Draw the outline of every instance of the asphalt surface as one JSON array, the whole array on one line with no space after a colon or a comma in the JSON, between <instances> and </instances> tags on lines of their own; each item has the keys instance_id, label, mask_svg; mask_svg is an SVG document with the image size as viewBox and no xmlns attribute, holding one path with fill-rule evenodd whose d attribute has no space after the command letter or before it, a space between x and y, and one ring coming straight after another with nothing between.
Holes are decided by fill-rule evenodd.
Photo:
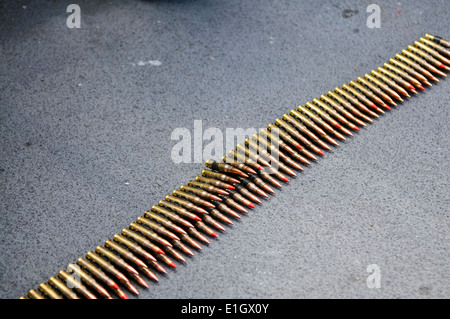
<instances>
[{"instance_id":1,"label":"asphalt surface","mask_svg":"<svg viewBox=\"0 0 450 319\"><path fill-rule=\"evenodd\" d=\"M183 127L194 135L194 120L201 120L203 132L212 127L224 133L227 128L262 128L293 108L373 70L428 32L450 38L448 1L381 1L381 28L368 29L366 8L372 1L134 1L76 1L81 9L81 28L69 29L66 24L68 1L3 1L0 5L0 190L0 298L19 298L112 236L181 185L198 175L204 167L201 162L174 163L171 153L177 141L171 139L172 132ZM234 224L195 255L160 277L159 284L148 281L149 289L139 288L139 298L444 298L450 297L449 249L450 161L449 80L442 78L439 83L393 109L311 165L269 199ZM376 264L380 271L380 289L367 287L368 266Z\"/></svg>"}]
</instances>

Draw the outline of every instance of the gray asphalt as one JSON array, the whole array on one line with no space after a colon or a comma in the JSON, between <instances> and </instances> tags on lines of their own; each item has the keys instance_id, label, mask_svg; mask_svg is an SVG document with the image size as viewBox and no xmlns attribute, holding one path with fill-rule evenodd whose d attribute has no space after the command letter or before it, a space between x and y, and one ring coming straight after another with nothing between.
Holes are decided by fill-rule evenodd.
<instances>
[{"instance_id":1,"label":"gray asphalt","mask_svg":"<svg viewBox=\"0 0 450 319\"><path fill-rule=\"evenodd\" d=\"M0 5L0 121L0 245L0 298L19 298L121 230L172 191L201 173L203 163L174 163L170 154L177 142L170 135L179 127L193 132L194 120L202 120L203 129L257 128L266 126L284 113L378 67L427 32L450 39L448 1L380 1L381 28L371 29L366 26L368 1L222 1L133 1L77 1L81 9L81 29L69 29L66 25L68 1L3 1ZM139 288L141 298L446 298L450 297L449 246L450 165L449 80L442 77L440 83L399 105L311 165L269 199L234 224L184 264L180 263L156 284L149 281L149 290ZM367 266L375 264L380 268L380 289L367 287Z\"/></svg>"}]
</instances>

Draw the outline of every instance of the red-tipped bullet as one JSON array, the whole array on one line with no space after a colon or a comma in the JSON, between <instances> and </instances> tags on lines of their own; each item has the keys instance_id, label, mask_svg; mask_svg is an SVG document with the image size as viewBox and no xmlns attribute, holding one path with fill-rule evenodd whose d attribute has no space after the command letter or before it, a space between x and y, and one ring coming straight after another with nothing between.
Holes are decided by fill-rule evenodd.
<instances>
[{"instance_id":1,"label":"red-tipped bullet","mask_svg":"<svg viewBox=\"0 0 450 319\"><path fill-rule=\"evenodd\" d=\"M121 289L117 288L116 290L115 288L115 291L120 298L123 299L129 299L128 297Z\"/></svg>"}]
</instances>

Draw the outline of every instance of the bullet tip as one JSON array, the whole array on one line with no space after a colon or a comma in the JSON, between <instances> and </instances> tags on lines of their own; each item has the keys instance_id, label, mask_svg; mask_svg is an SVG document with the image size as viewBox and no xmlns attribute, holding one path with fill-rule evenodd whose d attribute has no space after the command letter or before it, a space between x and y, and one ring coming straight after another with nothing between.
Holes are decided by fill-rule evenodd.
<instances>
[{"instance_id":1,"label":"bullet tip","mask_svg":"<svg viewBox=\"0 0 450 319\"><path fill-rule=\"evenodd\" d=\"M425 91L425 88L422 86L418 86L418 88L424 91Z\"/></svg>"},{"instance_id":2,"label":"bullet tip","mask_svg":"<svg viewBox=\"0 0 450 319\"><path fill-rule=\"evenodd\" d=\"M360 130L357 126L354 126L353 129L357 131L361 131Z\"/></svg>"},{"instance_id":3,"label":"bullet tip","mask_svg":"<svg viewBox=\"0 0 450 319\"><path fill-rule=\"evenodd\" d=\"M323 151L322 150L318 150L318 154L322 155L323 157L325 155Z\"/></svg>"},{"instance_id":4,"label":"bullet tip","mask_svg":"<svg viewBox=\"0 0 450 319\"><path fill-rule=\"evenodd\" d=\"M286 182L290 182L288 178L287 177L283 177L282 180Z\"/></svg>"},{"instance_id":5,"label":"bullet tip","mask_svg":"<svg viewBox=\"0 0 450 319\"><path fill-rule=\"evenodd\" d=\"M226 187L229 189L234 190L235 188L236 187L230 185Z\"/></svg>"}]
</instances>

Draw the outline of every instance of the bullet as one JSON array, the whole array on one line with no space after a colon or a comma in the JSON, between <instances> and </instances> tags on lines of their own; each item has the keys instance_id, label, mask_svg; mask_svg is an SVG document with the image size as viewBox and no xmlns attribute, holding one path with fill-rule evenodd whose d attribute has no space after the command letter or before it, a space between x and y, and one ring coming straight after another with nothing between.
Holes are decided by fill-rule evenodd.
<instances>
[{"instance_id":1,"label":"bullet","mask_svg":"<svg viewBox=\"0 0 450 319\"><path fill-rule=\"evenodd\" d=\"M431 56L436 60L440 62L441 66L439 64L435 66L441 67L448 70L445 65L442 65L443 64L449 65L450 64L450 60L449 60L438 52L438 51L418 41L415 41L413 45L423 52Z\"/></svg>"},{"instance_id":2,"label":"bullet","mask_svg":"<svg viewBox=\"0 0 450 319\"><path fill-rule=\"evenodd\" d=\"M302 105L300 105L297 109L298 112L306 116L313 121L313 122L332 135L340 139L346 141L345 137L335 130L318 116L307 108Z\"/></svg>"},{"instance_id":3,"label":"bullet","mask_svg":"<svg viewBox=\"0 0 450 319\"><path fill-rule=\"evenodd\" d=\"M263 197L268 198L269 196L260 188L248 178L240 178L241 184L243 186L249 190Z\"/></svg>"},{"instance_id":4,"label":"bullet","mask_svg":"<svg viewBox=\"0 0 450 319\"><path fill-rule=\"evenodd\" d=\"M185 262L186 260L182 255L173 248L171 247L165 247L164 250L169 254L175 258L179 261Z\"/></svg>"},{"instance_id":5,"label":"bullet","mask_svg":"<svg viewBox=\"0 0 450 319\"><path fill-rule=\"evenodd\" d=\"M382 81L375 77L371 74L365 74L364 77L365 79L373 84L374 84L380 88L390 96L397 100L402 102L404 101L397 92L395 92L392 88Z\"/></svg>"},{"instance_id":6,"label":"bullet","mask_svg":"<svg viewBox=\"0 0 450 319\"><path fill-rule=\"evenodd\" d=\"M110 262L123 269L127 271L127 273L132 274L139 275L139 272L122 258L110 250L100 245L96 247L95 252L101 256L108 259Z\"/></svg>"},{"instance_id":7,"label":"bullet","mask_svg":"<svg viewBox=\"0 0 450 319\"><path fill-rule=\"evenodd\" d=\"M450 58L450 50L447 49L441 45L425 38L421 37L420 40L420 42L435 50L441 54L442 55L448 57L446 58Z\"/></svg>"},{"instance_id":8,"label":"bullet","mask_svg":"<svg viewBox=\"0 0 450 319\"><path fill-rule=\"evenodd\" d=\"M256 171L249 166L244 164L243 162L239 162L238 160L231 158L225 155L225 156L221 157L223 162L233 166L248 174L256 174Z\"/></svg>"},{"instance_id":9,"label":"bullet","mask_svg":"<svg viewBox=\"0 0 450 319\"><path fill-rule=\"evenodd\" d=\"M46 297L50 299L63 299L63 297L47 283L42 283L38 286L38 290Z\"/></svg>"},{"instance_id":10,"label":"bullet","mask_svg":"<svg viewBox=\"0 0 450 319\"><path fill-rule=\"evenodd\" d=\"M347 119L349 123L356 126L357 125L365 127L366 123L358 118L353 114L341 105L341 104L329 97L324 95L321 95L319 99L333 109L342 116L343 116Z\"/></svg>"},{"instance_id":11,"label":"bullet","mask_svg":"<svg viewBox=\"0 0 450 319\"><path fill-rule=\"evenodd\" d=\"M193 220L201 220L201 218L197 216L197 215L178 205L162 200L161 199L158 203L159 206L167 208L179 215L179 216ZM183 188L184 184L182 187ZM169 246L171 245L166 245Z\"/></svg>"},{"instance_id":12,"label":"bullet","mask_svg":"<svg viewBox=\"0 0 450 319\"><path fill-rule=\"evenodd\" d=\"M369 99L361 92L350 86L346 84L342 85L342 89L338 87L334 91L344 97L346 96L342 94L341 95L340 90L342 90L347 92L350 94L359 101L368 107L380 113L385 113L382 109L377 106L373 101Z\"/></svg>"},{"instance_id":13,"label":"bullet","mask_svg":"<svg viewBox=\"0 0 450 319\"><path fill-rule=\"evenodd\" d=\"M164 267L161 266L158 262L154 261L150 261L148 262L149 266L150 266L155 269L159 272L165 274L167 274L167 272ZM161 256L166 256L164 255L158 254L159 258ZM182 235L180 236L184 236L186 235Z\"/></svg>"},{"instance_id":14,"label":"bullet","mask_svg":"<svg viewBox=\"0 0 450 319\"><path fill-rule=\"evenodd\" d=\"M188 201L181 198L170 195L166 195L165 200L165 201L180 205L181 206L192 212L194 212L202 214L207 214L207 211L203 208L194 204L190 200ZM205 205L205 207L210 207L209 205ZM190 199L194 197L193 195ZM188 197L187 195L186 198Z\"/></svg>"},{"instance_id":15,"label":"bullet","mask_svg":"<svg viewBox=\"0 0 450 319\"><path fill-rule=\"evenodd\" d=\"M246 198L255 203L262 204L262 201L255 195L242 185L238 185L236 189L236 191L237 191Z\"/></svg>"},{"instance_id":16,"label":"bullet","mask_svg":"<svg viewBox=\"0 0 450 319\"><path fill-rule=\"evenodd\" d=\"M359 131L359 129L357 125L350 121L344 116L342 115L327 103L321 99L315 98L314 98L312 102L323 111L339 122L354 130ZM351 114L347 112L352 118L354 118ZM361 123L365 125L362 121Z\"/></svg>"},{"instance_id":17,"label":"bullet","mask_svg":"<svg viewBox=\"0 0 450 319\"><path fill-rule=\"evenodd\" d=\"M292 160L289 156L284 153L284 152L289 153L286 151L283 152L280 148L279 144L275 141L273 142L268 140L268 137L266 137L256 134L255 133L252 137L253 140L258 142L259 144L264 146L269 149L270 147L271 154L275 154L285 162L290 165L297 169L300 165ZM304 158L303 156L299 155L298 161L302 163L307 165L311 165L309 161ZM268 135L266 136L272 136L272 134L271 133L266 131ZM292 149L290 151L294 152ZM249 175L249 177L251 176L253 175ZM281 141L283 144L284 142ZM280 141L279 139L277 140Z\"/></svg>"},{"instance_id":18,"label":"bullet","mask_svg":"<svg viewBox=\"0 0 450 319\"><path fill-rule=\"evenodd\" d=\"M226 230L222 225L209 215L205 215L203 221L208 224L219 230L224 231Z\"/></svg>"},{"instance_id":19,"label":"bullet","mask_svg":"<svg viewBox=\"0 0 450 319\"><path fill-rule=\"evenodd\" d=\"M323 110L316 104L312 102L308 102L303 106L306 108L321 118L321 119L332 127L336 128L341 131L345 134L352 136L353 134L341 125L338 121L331 117L328 113ZM317 99L316 99L316 101L321 101Z\"/></svg>"},{"instance_id":20,"label":"bullet","mask_svg":"<svg viewBox=\"0 0 450 319\"><path fill-rule=\"evenodd\" d=\"M351 112L351 114L355 116L359 119L361 119L369 123L373 123L373 120L368 116L362 113L347 100L336 93L332 91L329 91L326 97L330 100L336 103L345 109L346 111Z\"/></svg>"},{"instance_id":21,"label":"bullet","mask_svg":"<svg viewBox=\"0 0 450 319\"><path fill-rule=\"evenodd\" d=\"M430 40L438 44L447 48L450 48L450 42L438 36L437 36L427 33L425 36L425 38Z\"/></svg>"},{"instance_id":22,"label":"bullet","mask_svg":"<svg viewBox=\"0 0 450 319\"><path fill-rule=\"evenodd\" d=\"M340 124L337 120L333 119L330 115L315 104L311 102L307 102L305 105L306 109L307 108L317 115L326 122L333 127L334 127L341 131L345 134L350 136L354 135L353 134Z\"/></svg>"},{"instance_id":23,"label":"bullet","mask_svg":"<svg viewBox=\"0 0 450 319\"><path fill-rule=\"evenodd\" d=\"M208 184L214 186L214 187L223 189L227 190L234 189L234 186L230 184L226 183L223 182L216 179L203 177L204 176L197 176L195 179L195 181Z\"/></svg>"},{"instance_id":24,"label":"bullet","mask_svg":"<svg viewBox=\"0 0 450 319\"><path fill-rule=\"evenodd\" d=\"M113 236L113 240L125 246L132 252L138 255L143 257L148 261L156 261L156 258L151 254L146 251L140 246L127 238L119 234L116 234Z\"/></svg>"},{"instance_id":25,"label":"bullet","mask_svg":"<svg viewBox=\"0 0 450 319\"><path fill-rule=\"evenodd\" d=\"M91 263L86 259L82 257L81 257L77 259L77 264L83 268L89 271L90 274L94 277L102 282L112 289L113 289L116 294L121 298L124 299L128 299L127 295L121 290L115 281L111 279L108 275L99 268L93 264Z\"/></svg>"},{"instance_id":26,"label":"bullet","mask_svg":"<svg viewBox=\"0 0 450 319\"><path fill-rule=\"evenodd\" d=\"M164 227L179 234L186 234L186 231L169 220L159 215L152 211L147 211L144 213L144 217L149 219L155 221L160 224ZM159 207L160 210L164 209L158 206L156 206L154 207Z\"/></svg>"},{"instance_id":27,"label":"bullet","mask_svg":"<svg viewBox=\"0 0 450 319\"><path fill-rule=\"evenodd\" d=\"M271 123L271 124L268 125L267 130L273 135L271 136L275 136L279 139L283 139L282 140L290 145L292 145L295 149L300 150L304 149L302 148L304 147L287 133L279 128L275 125Z\"/></svg>"},{"instance_id":28,"label":"bullet","mask_svg":"<svg viewBox=\"0 0 450 319\"><path fill-rule=\"evenodd\" d=\"M397 59L391 58L389 61L390 64L406 72L412 77L429 86L432 86L432 84L428 82L427 78L413 68Z\"/></svg>"},{"instance_id":29,"label":"bullet","mask_svg":"<svg viewBox=\"0 0 450 319\"><path fill-rule=\"evenodd\" d=\"M245 165L249 166L255 170L256 172L263 169L263 167L258 163L244 154L240 153L235 150L230 150L228 154L229 157L237 160L241 162L245 163Z\"/></svg>"},{"instance_id":30,"label":"bullet","mask_svg":"<svg viewBox=\"0 0 450 319\"><path fill-rule=\"evenodd\" d=\"M182 235L181 238L181 240L185 242L191 246L197 249L198 250L202 250L202 247L192 238L188 235Z\"/></svg>"},{"instance_id":31,"label":"bullet","mask_svg":"<svg viewBox=\"0 0 450 319\"><path fill-rule=\"evenodd\" d=\"M200 206L209 207L213 207L213 205L209 202L206 200L205 200L198 196L179 190L174 190L172 193L173 196L183 199L193 203L194 204Z\"/></svg>"},{"instance_id":32,"label":"bullet","mask_svg":"<svg viewBox=\"0 0 450 319\"><path fill-rule=\"evenodd\" d=\"M173 243L173 247L175 247L182 251L184 253L188 255L189 255L193 256L194 254L189 248L180 241L176 240L173 240L172 243ZM203 216L206 218L206 217L210 218L210 216L208 215Z\"/></svg>"},{"instance_id":33,"label":"bullet","mask_svg":"<svg viewBox=\"0 0 450 319\"><path fill-rule=\"evenodd\" d=\"M270 162L270 166L275 167L277 167L284 172L292 176L296 176L295 172L284 164L285 163L282 163L276 158L270 154L262 147L254 141L248 138L244 141L246 146L251 148L257 152L261 156L266 160ZM242 181L241 176L238 180Z\"/></svg>"},{"instance_id":34,"label":"bullet","mask_svg":"<svg viewBox=\"0 0 450 319\"><path fill-rule=\"evenodd\" d=\"M261 178L254 175L250 175L249 178L250 182L251 181L264 190L270 193L275 194L275 192L268 184L264 182Z\"/></svg>"},{"instance_id":35,"label":"bullet","mask_svg":"<svg viewBox=\"0 0 450 319\"><path fill-rule=\"evenodd\" d=\"M398 93L399 93L404 96L409 97L411 96L401 87L391 79L387 76L384 75L378 71L374 70L372 70L371 73L373 76L387 84L387 85L393 89Z\"/></svg>"},{"instance_id":36,"label":"bullet","mask_svg":"<svg viewBox=\"0 0 450 319\"><path fill-rule=\"evenodd\" d=\"M141 216L137 218L137 223L148 227L152 230L161 235L169 238L178 240L180 239L177 235L170 231L165 228L159 224L155 222ZM164 245L168 245L165 242Z\"/></svg>"},{"instance_id":37,"label":"bullet","mask_svg":"<svg viewBox=\"0 0 450 319\"><path fill-rule=\"evenodd\" d=\"M252 140L260 145L269 151L270 149L270 154L277 154L275 155L279 157L277 158L282 158L284 159L289 157L283 153L276 144L272 144L268 139L258 134L255 134L251 136Z\"/></svg>"},{"instance_id":38,"label":"bullet","mask_svg":"<svg viewBox=\"0 0 450 319\"><path fill-rule=\"evenodd\" d=\"M231 198L229 197L223 197L222 200L226 205L232 208L236 209L241 212L245 213L249 213L248 212L243 206L239 204Z\"/></svg>"},{"instance_id":39,"label":"bullet","mask_svg":"<svg viewBox=\"0 0 450 319\"><path fill-rule=\"evenodd\" d=\"M250 148L254 151L255 151L267 161L268 161L271 166L275 163L277 165L279 161L278 154L276 152L274 156L266 150L269 149L263 145L258 143L255 140L247 138L244 141L245 146L249 147Z\"/></svg>"},{"instance_id":40,"label":"bullet","mask_svg":"<svg viewBox=\"0 0 450 319\"><path fill-rule=\"evenodd\" d=\"M291 136L297 141L298 141L308 148L321 155L324 155L323 151L315 145L302 135L299 132L295 127L291 125L287 122L279 118L277 118L274 123L280 129L282 133L280 135L283 139L284 133L283 129ZM309 152L303 147L299 149L299 152L307 156L307 157L311 159L315 159L315 156L313 155Z\"/></svg>"},{"instance_id":41,"label":"bullet","mask_svg":"<svg viewBox=\"0 0 450 319\"><path fill-rule=\"evenodd\" d=\"M450 61L441 55L436 51L432 49L417 41L416 41L413 46L408 46L408 50L415 54L419 56L435 67L444 69L448 71L450 70L450 67L446 66L450 64Z\"/></svg>"},{"instance_id":42,"label":"bullet","mask_svg":"<svg viewBox=\"0 0 450 319\"><path fill-rule=\"evenodd\" d=\"M139 245L149 251L151 251L156 254L164 254L164 251L159 247L143 236L132 230L127 228L123 228L121 232L121 235L125 236L130 239L131 239Z\"/></svg>"},{"instance_id":43,"label":"bullet","mask_svg":"<svg viewBox=\"0 0 450 319\"><path fill-rule=\"evenodd\" d=\"M435 77L427 70L414 60L405 56L405 55L400 54L396 54L395 57L398 60L406 64L411 67L418 72L428 78L431 79L436 82L440 82L438 81L440 80ZM404 51L407 52L409 51Z\"/></svg>"},{"instance_id":44,"label":"bullet","mask_svg":"<svg viewBox=\"0 0 450 319\"><path fill-rule=\"evenodd\" d=\"M269 167L270 165L264 158L255 152L252 151L248 148L241 144L237 144L236 146L236 150L237 152L249 157L250 158L254 161L260 164L264 167Z\"/></svg>"},{"instance_id":45,"label":"bullet","mask_svg":"<svg viewBox=\"0 0 450 319\"><path fill-rule=\"evenodd\" d=\"M190 222L182 218L178 215L162 207L157 205L153 205L151 209L154 212L160 214L164 216L168 219L177 224L179 224L186 227L194 227Z\"/></svg>"},{"instance_id":46,"label":"bullet","mask_svg":"<svg viewBox=\"0 0 450 319\"><path fill-rule=\"evenodd\" d=\"M65 286L72 288L77 293L83 297L87 299L97 299L97 297L91 292L90 292L86 286L82 284L80 280L78 280L73 276L66 271L61 269L58 273L58 278L63 282L67 285Z\"/></svg>"},{"instance_id":47,"label":"bullet","mask_svg":"<svg viewBox=\"0 0 450 319\"><path fill-rule=\"evenodd\" d=\"M239 180L226 174L215 172L207 169L203 169L205 170L202 170L202 176L209 178L212 178L220 180L224 182L233 184L234 183L239 183Z\"/></svg>"},{"instance_id":48,"label":"bullet","mask_svg":"<svg viewBox=\"0 0 450 319\"><path fill-rule=\"evenodd\" d=\"M278 130L276 130L272 133L266 129L261 129L259 133L261 137L270 140L270 143L273 144L283 151L289 154L292 154L296 152L286 143L280 138L278 134ZM263 168L262 168L256 173L260 173L259 171L263 170Z\"/></svg>"},{"instance_id":49,"label":"bullet","mask_svg":"<svg viewBox=\"0 0 450 319\"><path fill-rule=\"evenodd\" d=\"M266 181L267 181L273 185L279 188L282 188L282 184L280 183L268 173L263 171L262 172L258 172L258 176Z\"/></svg>"},{"instance_id":50,"label":"bullet","mask_svg":"<svg viewBox=\"0 0 450 319\"><path fill-rule=\"evenodd\" d=\"M196 222L196 229L194 230L198 229L200 230L209 236L214 237L218 237L217 233L203 222L199 221L200 222ZM202 236L202 239L198 238L208 244L209 244L209 240L206 239L206 237ZM198 234L201 235L200 233Z\"/></svg>"},{"instance_id":51,"label":"bullet","mask_svg":"<svg viewBox=\"0 0 450 319\"><path fill-rule=\"evenodd\" d=\"M400 76L394 73L383 67L379 67L377 70L379 73L384 75L388 77L394 81L398 85L409 91L413 92L414 94L418 94L413 85L405 80Z\"/></svg>"},{"instance_id":52,"label":"bullet","mask_svg":"<svg viewBox=\"0 0 450 319\"><path fill-rule=\"evenodd\" d=\"M386 109L391 109L381 98L365 86L355 81L350 81L348 85L363 94L370 100L374 102L376 104Z\"/></svg>"},{"instance_id":53,"label":"bullet","mask_svg":"<svg viewBox=\"0 0 450 319\"><path fill-rule=\"evenodd\" d=\"M282 115L282 120L292 125L299 133L304 134L305 137L315 142L320 142L321 140L312 132L301 122L290 115L286 113ZM328 146L327 144L324 145Z\"/></svg>"},{"instance_id":54,"label":"bullet","mask_svg":"<svg viewBox=\"0 0 450 319\"><path fill-rule=\"evenodd\" d=\"M317 133L320 137L320 138L325 140L329 143L336 146L340 145L323 130L311 120L311 119L304 115L300 112L298 110L292 109L289 114L296 119L301 122L307 127Z\"/></svg>"},{"instance_id":55,"label":"bullet","mask_svg":"<svg viewBox=\"0 0 450 319\"><path fill-rule=\"evenodd\" d=\"M32 289L28 291L28 297L31 299L46 299L39 291Z\"/></svg>"},{"instance_id":56,"label":"bullet","mask_svg":"<svg viewBox=\"0 0 450 319\"><path fill-rule=\"evenodd\" d=\"M114 277L120 282L127 287L130 291L136 295L140 295L138 291L130 282L128 278L109 262L93 251L89 251L86 255L86 259L90 261L94 266L98 268Z\"/></svg>"},{"instance_id":57,"label":"bullet","mask_svg":"<svg viewBox=\"0 0 450 319\"><path fill-rule=\"evenodd\" d=\"M271 123L267 126L267 131L271 133L270 138L271 142L275 142L278 146L284 150L289 152L291 155L295 152L292 148L288 147L287 143L293 146L297 150L301 153L306 155L309 159L318 160L312 153L308 151L298 142L286 132L275 125ZM266 134L265 132L260 134ZM283 143L279 142L283 140ZM266 170L267 167L263 169Z\"/></svg>"},{"instance_id":58,"label":"bullet","mask_svg":"<svg viewBox=\"0 0 450 319\"><path fill-rule=\"evenodd\" d=\"M327 150L331 150L331 148L324 142L320 139L313 133L303 124L298 120L292 116L288 114L284 113L282 117L282 120L291 125L300 133L304 134L306 136L315 143L319 144L320 146L321 147ZM286 159L284 158L283 158L284 161ZM289 159L289 157L285 158Z\"/></svg>"},{"instance_id":59,"label":"bullet","mask_svg":"<svg viewBox=\"0 0 450 319\"><path fill-rule=\"evenodd\" d=\"M122 235L132 239L137 243L143 247L154 252L157 258L162 260L170 266L176 268L176 264L174 267L174 263L171 260L164 257L165 253L162 249L157 246L153 244L148 240L142 236L126 228L125 227L122 231ZM146 213L146 215L153 214L150 212ZM163 246L166 247L170 247L168 246ZM150 218L148 217L146 216L146 218Z\"/></svg>"},{"instance_id":60,"label":"bullet","mask_svg":"<svg viewBox=\"0 0 450 319\"><path fill-rule=\"evenodd\" d=\"M167 255L163 254L156 254L156 257L167 265L173 268L176 268L176 265ZM172 248L170 247L165 247L168 248Z\"/></svg>"},{"instance_id":61,"label":"bullet","mask_svg":"<svg viewBox=\"0 0 450 319\"><path fill-rule=\"evenodd\" d=\"M432 60L432 58L428 55L424 55L420 56L418 53L420 50L412 46L408 46L408 50L402 50L402 54L407 57L418 63L420 65L429 71L436 74L440 75L444 77L448 76L443 72L439 70L428 61Z\"/></svg>"},{"instance_id":62,"label":"bullet","mask_svg":"<svg viewBox=\"0 0 450 319\"><path fill-rule=\"evenodd\" d=\"M425 90L420 81L419 81L410 75L405 71L404 71L389 63L384 63L383 67L388 70L392 72L401 77L413 85L413 86L418 88L422 90Z\"/></svg>"},{"instance_id":63,"label":"bullet","mask_svg":"<svg viewBox=\"0 0 450 319\"><path fill-rule=\"evenodd\" d=\"M191 228L188 230L190 235L201 241L203 243L209 245L210 243L210 242L204 235L200 233L197 229L198 228L200 229L202 226L198 226L200 225L199 223L202 225L204 225L204 223L200 222L198 222L196 224L196 228ZM216 236L213 237L217 237L217 234L214 233Z\"/></svg>"},{"instance_id":64,"label":"bullet","mask_svg":"<svg viewBox=\"0 0 450 319\"><path fill-rule=\"evenodd\" d=\"M93 290L104 298L108 299L112 299L112 298L108 291L94 279L94 277L89 274L82 269L82 268L77 265L73 264L69 264L67 268L67 271L71 273L73 272L72 278L78 278L87 286L88 286L93 289ZM80 283L76 282L75 285L76 286Z\"/></svg>"},{"instance_id":65,"label":"bullet","mask_svg":"<svg viewBox=\"0 0 450 319\"><path fill-rule=\"evenodd\" d=\"M124 259L129 261L135 265L140 269L143 268L147 268L147 266L142 260L135 256L132 252L125 248L121 245L115 242L110 240L106 240L104 244L105 248L107 248L112 251L115 251L120 256Z\"/></svg>"},{"instance_id":66,"label":"bullet","mask_svg":"<svg viewBox=\"0 0 450 319\"><path fill-rule=\"evenodd\" d=\"M237 219L241 219L241 216L236 212L230 208L225 204L221 202L214 202L214 205L215 203L217 209L221 212L231 216Z\"/></svg>"},{"instance_id":67,"label":"bullet","mask_svg":"<svg viewBox=\"0 0 450 319\"><path fill-rule=\"evenodd\" d=\"M209 211L208 209L209 215L204 215L203 217L209 216L210 215L211 216L227 224L232 225L234 224L231 220L216 209L211 209L210 207ZM207 221L206 220L205 217L203 220Z\"/></svg>"},{"instance_id":68,"label":"bullet","mask_svg":"<svg viewBox=\"0 0 450 319\"><path fill-rule=\"evenodd\" d=\"M184 185L183 184L180 188L180 190L185 192L189 192L193 193L193 194L208 200L221 200L219 196L213 194L202 189Z\"/></svg>"},{"instance_id":69,"label":"bullet","mask_svg":"<svg viewBox=\"0 0 450 319\"><path fill-rule=\"evenodd\" d=\"M388 94L384 91L374 82L372 82L362 77L358 77L357 80L358 83L372 91L374 93L384 101L388 103L392 106L397 106L397 105L391 98L389 94ZM394 94L398 96L398 94L396 93L383 83L380 82L382 86L384 86L389 90L393 92ZM379 81L375 78L372 78L376 81ZM368 78L370 75L367 74Z\"/></svg>"},{"instance_id":70,"label":"bullet","mask_svg":"<svg viewBox=\"0 0 450 319\"><path fill-rule=\"evenodd\" d=\"M206 161L205 166L213 170L219 171L221 172L234 174L245 177L248 177L248 174L245 173L239 169L230 165L226 163L220 163L215 161L211 159L210 159Z\"/></svg>"},{"instance_id":71,"label":"bullet","mask_svg":"<svg viewBox=\"0 0 450 319\"><path fill-rule=\"evenodd\" d=\"M159 282L159 280L157 276L151 271L146 267L139 267L139 270L144 273L144 275L148 277L148 278L157 282ZM159 271L165 274L167 273L167 271L159 265ZM161 271L161 267L162 269L164 271Z\"/></svg>"},{"instance_id":72,"label":"bullet","mask_svg":"<svg viewBox=\"0 0 450 319\"><path fill-rule=\"evenodd\" d=\"M211 193L222 195L226 195L230 194L228 192L224 190L209 184L195 181L193 181L192 180L188 182L188 186L195 187L205 190Z\"/></svg>"},{"instance_id":73,"label":"bullet","mask_svg":"<svg viewBox=\"0 0 450 319\"><path fill-rule=\"evenodd\" d=\"M68 299L80 299L75 292L70 289L70 288L66 286L67 285L58 278L53 276L49 278L48 283L52 287L59 291L62 295Z\"/></svg>"},{"instance_id":74,"label":"bullet","mask_svg":"<svg viewBox=\"0 0 450 319\"><path fill-rule=\"evenodd\" d=\"M343 88L337 87L335 88L334 93L338 94L342 98L346 99L360 110L374 117L378 118L380 116L379 115L368 108L369 107L375 109L376 105L371 101L366 98L360 93L352 88L354 90L352 90L347 86L346 85L347 90L341 89Z\"/></svg>"},{"instance_id":75,"label":"bullet","mask_svg":"<svg viewBox=\"0 0 450 319\"><path fill-rule=\"evenodd\" d=\"M278 170L278 168L272 167L267 167L269 168L265 168L264 171L266 173L272 175L278 179L284 182L289 183L290 181L285 175ZM261 174L258 175L262 176Z\"/></svg>"},{"instance_id":76,"label":"bullet","mask_svg":"<svg viewBox=\"0 0 450 319\"><path fill-rule=\"evenodd\" d=\"M97 267L105 272L105 274L108 273L114 277L118 280L123 283L129 281L127 277L109 262L98 254L92 251L88 251L86 255L86 259L90 261L95 267Z\"/></svg>"}]
</instances>

